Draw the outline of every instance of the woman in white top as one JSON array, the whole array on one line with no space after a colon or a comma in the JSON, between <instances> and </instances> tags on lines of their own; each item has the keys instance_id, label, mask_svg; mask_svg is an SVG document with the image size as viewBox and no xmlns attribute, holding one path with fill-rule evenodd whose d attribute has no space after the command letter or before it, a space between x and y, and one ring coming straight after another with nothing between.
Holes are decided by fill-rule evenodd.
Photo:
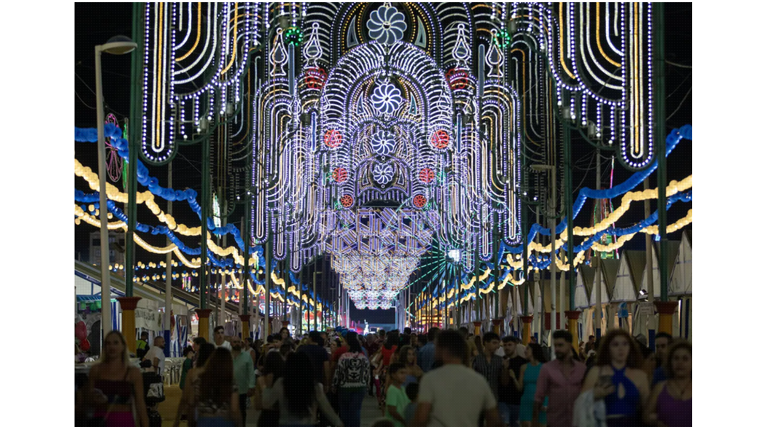
<instances>
[{"instance_id":1,"label":"woman in white top","mask_svg":"<svg viewBox=\"0 0 760 427\"><path fill-rule=\"evenodd\" d=\"M344 426L337 414L334 412L327 399L322 385L316 382L312 363L306 353L291 353L286 362L283 377L278 379L272 384L267 384L267 388L263 391L262 404L264 408L273 408L274 404L278 403L280 412L279 421L279 426L314 426L318 425L317 408L326 416L330 424L339 427Z\"/></svg>"}]
</instances>

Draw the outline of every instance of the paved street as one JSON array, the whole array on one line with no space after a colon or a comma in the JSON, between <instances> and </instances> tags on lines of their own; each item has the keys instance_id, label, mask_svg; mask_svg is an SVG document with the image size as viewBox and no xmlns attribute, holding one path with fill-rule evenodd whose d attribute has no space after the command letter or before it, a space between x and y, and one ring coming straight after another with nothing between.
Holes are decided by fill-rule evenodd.
<instances>
[{"instance_id":1,"label":"paved street","mask_svg":"<svg viewBox=\"0 0 760 427\"><path fill-rule=\"evenodd\" d=\"M181 396L181 391L177 385L165 387L165 392L167 399L159 405L159 411L162 416L162 427L172 427L175 419L177 405ZM362 413L362 422L361 427L370 427L375 420L383 416L378 407L376 397L370 396L366 396L363 402ZM258 418L258 412L250 408L247 418L246 427L255 426ZM178 424L183 427L187 426L187 422L183 421Z\"/></svg>"}]
</instances>

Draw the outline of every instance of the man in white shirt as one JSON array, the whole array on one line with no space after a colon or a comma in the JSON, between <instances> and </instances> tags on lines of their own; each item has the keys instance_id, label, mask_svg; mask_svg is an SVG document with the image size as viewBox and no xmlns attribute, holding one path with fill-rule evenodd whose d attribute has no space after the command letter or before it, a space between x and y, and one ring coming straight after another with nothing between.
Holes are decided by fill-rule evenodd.
<instances>
[{"instance_id":1,"label":"man in white shirt","mask_svg":"<svg viewBox=\"0 0 760 427\"><path fill-rule=\"evenodd\" d=\"M151 370L159 374L164 371L164 363L165 359L164 350L165 342L163 337L159 336L154 339L154 344L148 351L142 360L149 360L151 363Z\"/></svg>"},{"instance_id":2,"label":"man in white shirt","mask_svg":"<svg viewBox=\"0 0 760 427\"><path fill-rule=\"evenodd\" d=\"M233 351L228 337L225 336L224 331L224 326L217 326L214 330L214 343L215 347L221 347L225 348L230 351Z\"/></svg>"},{"instance_id":3,"label":"man in white shirt","mask_svg":"<svg viewBox=\"0 0 760 427\"><path fill-rule=\"evenodd\" d=\"M467 357L468 346L464 338L458 331L451 330L439 332L435 345L436 358L444 363L441 367L430 371L423 376L417 400L417 407L412 426L417 427L477 427L480 415L484 413L488 427L502 426L495 397L485 378L464 364Z\"/></svg>"}]
</instances>

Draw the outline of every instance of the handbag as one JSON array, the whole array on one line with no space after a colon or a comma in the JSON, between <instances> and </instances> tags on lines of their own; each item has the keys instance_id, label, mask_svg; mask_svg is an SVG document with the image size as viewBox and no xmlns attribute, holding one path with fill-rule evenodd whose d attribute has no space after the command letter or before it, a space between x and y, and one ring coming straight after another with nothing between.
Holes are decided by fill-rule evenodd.
<instances>
[{"instance_id":1,"label":"handbag","mask_svg":"<svg viewBox=\"0 0 760 427\"><path fill-rule=\"evenodd\" d=\"M155 373L151 372L143 373L143 377L144 385L146 389L146 396L149 400L150 404L162 402L165 400L165 397L163 385L163 381L161 376Z\"/></svg>"}]
</instances>

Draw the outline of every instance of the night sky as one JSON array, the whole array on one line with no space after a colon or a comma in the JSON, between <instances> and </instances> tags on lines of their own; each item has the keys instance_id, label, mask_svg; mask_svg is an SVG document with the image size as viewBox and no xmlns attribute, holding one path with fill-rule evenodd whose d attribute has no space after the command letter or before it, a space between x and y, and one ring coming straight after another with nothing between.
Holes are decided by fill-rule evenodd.
<instances>
[{"instance_id":1,"label":"night sky","mask_svg":"<svg viewBox=\"0 0 760 427\"><path fill-rule=\"evenodd\" d=\"M75 126L80 127L96 127L95 99L94 46L105 42L114 35L132 35L132 3L75 3ZM685 65L689 68L666 64L668 130L692 123L692 73L692 3L666 3L666 61ZM120 123L129 115L131 55L115 56L104 54L102 58L104 91L106 114L113 113L119 118ZM174 189L194 188L200 195L200 146L183 147L173 162ZM595 187L595 159L592 148L580 138L574 138L573 158L584 160L576 162L573 177L576 193L583 186ZM681 180L692 173L692 142L684 139L668 158L668 181ZM362 321L366 318L371 323L393 323L393 310L379 311L357 310L352 306L352 320ZM97 152L95 144L75 143L75 156L83 164L97 171ZM88 256L88 234L98 229L84 224L76 227L75 258L79 255L86 261ZM186 203L174 203L174 215L178 222L194 226L199 220ZM644 217L644 204L639 202L632 205L631 209L616 226L626 228ZM684 216L692 204L676 203L668 212L669 223ZM603 152L602 185L608 187L611 152ZM592 209L586 207L574 221L577 226L591 226ZM620 184L632 174L618 163L615 167L614 184ZM151 175L157 178L162 186L166 186L167 167L150 167ZM136 247L137 260L160 262L164 257L153 255ZM624 248L643 250L645 238L643 234L638 234ZM143 207L138 210L138 221L156 225L156 219ZM165 245L164 237L143 236L150 244ZM75 178L76 188L87 193L91 192L82 179ZM240 224L241 209L237 209L228 220ZM668 235L669 240L678 240L682 236L681 231ZM650 187L656 187L656 174L650 178ZM656 210L656 203L652 203L652 210ZM619 199L613 202L618 206ZM123 188L120 181L117 186Z\"/></svg>"}]
</instances>

